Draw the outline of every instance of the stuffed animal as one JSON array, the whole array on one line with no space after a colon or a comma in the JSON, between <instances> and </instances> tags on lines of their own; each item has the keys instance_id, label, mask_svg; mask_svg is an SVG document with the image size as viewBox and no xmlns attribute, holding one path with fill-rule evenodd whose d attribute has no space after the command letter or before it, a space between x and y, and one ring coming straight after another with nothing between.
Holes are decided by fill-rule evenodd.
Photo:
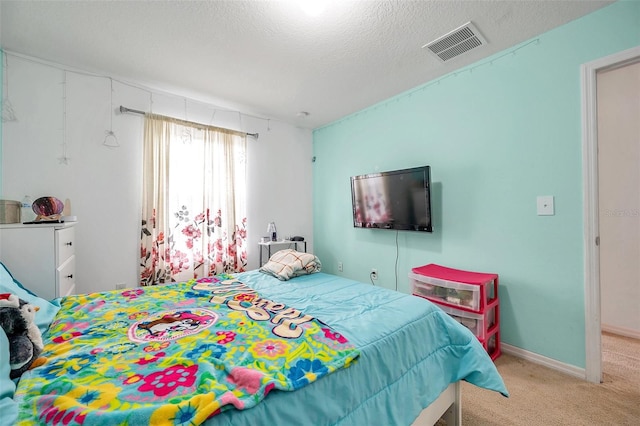
<instances>
[{"instance_id":1,"label":"stuffed animal","mask_svg":"<svg viewBox=\"0 0 640 426\"><path fill-rule=\"evenodd\" d=\"M38 307L18 298L15 294L4 293L0 295L0 325L4 330L9 342L10 364L10 378L13 379L20 377L22 373L33 367L43 364L47 358L38 358L43 349L43 343L40 331L35 322L35 317Z\"/></svg>"}]
</instances>

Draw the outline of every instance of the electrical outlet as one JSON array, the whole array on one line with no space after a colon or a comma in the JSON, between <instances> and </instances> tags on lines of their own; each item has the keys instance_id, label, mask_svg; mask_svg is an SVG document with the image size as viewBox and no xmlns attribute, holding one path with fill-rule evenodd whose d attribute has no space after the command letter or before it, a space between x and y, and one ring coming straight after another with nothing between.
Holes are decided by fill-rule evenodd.
<instances>
[{"instance_id":1,"label":"electrical outlet","mask_svg":"<svg viewBox=\"0 0 640 426\"><path fill-rule=\"evenodd\" d=\"M339 272L343 272L343 264L342 262L338 262L338 270Z\"/></svg>"},{"instance_id":2,"label":"electrical outlet","mask_svg":"<svg viewBox=\"0 0 640 426\"><path fill-rule=\"evenodd\" d=\"M125 283L117 283L115 287L117 291L118 290L127 288Z\"/></svg>"},{"instance_id":3,"label":"electrical outlet","mask_svg":"<svg viewBox=\"0 0 640 426\"><path fill-rule=\"evenodd\" d=\"M372 280L377 280L378 278L378 274L377 269L373 268L371 271L370 276Z\"/></svg>"}]
</instances>

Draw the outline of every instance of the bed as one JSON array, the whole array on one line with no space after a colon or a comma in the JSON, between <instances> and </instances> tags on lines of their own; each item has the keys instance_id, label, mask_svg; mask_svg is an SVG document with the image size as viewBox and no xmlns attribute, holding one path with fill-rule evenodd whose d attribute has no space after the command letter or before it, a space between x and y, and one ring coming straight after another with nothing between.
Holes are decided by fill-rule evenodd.
<instances>
[{"instance_id":1,"label":"bed","mask_svg":"<svg viewBox=\"0 0 640 426\"><path fill-rule=\"evenodd\" d=\"M465 380L473 384L508 396L507 390L493 363L473 334L427 300L321 272L300 276L283 281L257 270L237 274L168 285L66 297L48 303L22 289L21 297L43 305L39 326L43 332L45 364L23 374L10 401L14 406L0 409L19 413L18 424L96 424L167 424L244 425L268 424L285 425L392 425L432 424L445 415L448 424L460 424L460 381ZM235 376L220 393L228 395L221 402L201 404L203 398L211 398L200 377L184 388L201 392L197 398L176 391L156 400L139 396L135 402L130 396L96 403L92 401L79 408L73 404L82 404L91 374L101 377L113 377L118 381L100 383L96 386L123 388L130 385L140 390L146 373L130 374L146 363L163 362L163 368L171 368L167 348L181 340L189 342L191 355L178 351L184 365L190 360L203 370L204 362L215 361L209 375L235 368L220 362L210 339L219 346L235 325L235 339L244 342L244 348L224 350L247 355L250 344L240 338L247 324L258 322L250 307L257 303L268 311L265 323L274 329L281 326L277 334L293 342L301 328L313 339L302 344L308 363L320 358L323 368L309 368L292 378L290 366L264 363L254 350L252 359L239 362L270 372L245 382ZM104 348L98 339L109 327L128 340L127 346L154 347L148 356L122 357L123 362L90 362L83 364L68 362L68 343L78 338L85 350L98 355ZM173 294L172 301L159 302L165 311L189 312L189 317L178 317L183 322L168 335L161 322L149 321L149 311L142 315L137 303L146 309L151 300L161 301L160 292ZM111 313L98 331L86 320L87 308ZM83 387L79 391L69 377L86 371ZM218 309L232 300L236 301L232 318ZM153 323L162 325L152 330L160 337L152 344L148 341ZM183 410L188 407L208 406L199 415ZM189 329L194 317L207 332ZM242 394L250 382L255 385L251 395ZM202 345L209 346L208 352L196 353ZM147 403L156 404L153 409L140 409ZM293 345L288 352L301 352ZM159 352L168 357L159 361Z\"/></svg>"}]
</instances>

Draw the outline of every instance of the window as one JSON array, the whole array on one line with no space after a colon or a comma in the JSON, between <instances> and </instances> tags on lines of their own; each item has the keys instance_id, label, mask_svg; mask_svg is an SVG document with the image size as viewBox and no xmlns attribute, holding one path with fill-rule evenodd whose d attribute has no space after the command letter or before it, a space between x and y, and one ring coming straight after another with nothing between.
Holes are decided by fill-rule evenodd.
<instances>
[{"instance_id":1,"label":"window","mask_svg":"<svg viewBox=\"0 0 640 426\"><path fill-rule=\"evenodd\" d=\"M201 125L147 113L145 120L145 135L143 185L143 202L141 244L141 273L140 284L144 286L164 283L185 281L217 274L245 271L246 263L246 134L214 127Z\"/></svg>"}]
</instances>

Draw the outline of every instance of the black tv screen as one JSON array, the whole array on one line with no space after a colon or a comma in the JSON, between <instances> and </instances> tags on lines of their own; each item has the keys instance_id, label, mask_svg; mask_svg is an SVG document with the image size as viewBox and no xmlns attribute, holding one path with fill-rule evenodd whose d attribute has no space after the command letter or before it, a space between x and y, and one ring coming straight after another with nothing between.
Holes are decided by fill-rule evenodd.
<instances>
[{"instance_id":1,"label":"black tv screen","mask_svg":"<svg viewBox=\"0 0 640 426\"><path fill-rule=\"evenodd\" d=\"M432 225L430 197L430 166L423 166L414 168L376 173L351 177L351 184L353 215L353 223L355 228L369 228L433 232Z\"/></svg>"}]
</instances>

